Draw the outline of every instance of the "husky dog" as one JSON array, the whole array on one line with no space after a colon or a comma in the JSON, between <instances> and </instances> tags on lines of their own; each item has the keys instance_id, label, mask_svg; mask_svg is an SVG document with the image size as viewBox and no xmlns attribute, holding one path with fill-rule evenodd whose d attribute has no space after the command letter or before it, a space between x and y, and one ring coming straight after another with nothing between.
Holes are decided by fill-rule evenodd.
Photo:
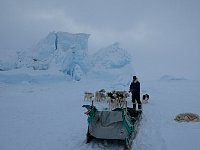
<instances>
[{"instance_id":1,"label":"husky dog","mask_svg":"<svg viewBox=\"0 0 200 150\"><path fill-rule=\"evenodd\" d=\"M177 115L175 119L173 119L179 122L183 122L183 121L187 122L192 121L196 122L200 121L200 119L199 115L191 113L184 113Z\"/></svg>"},{"instance_id":2,"label":"husky dog","mask_svg":"<svg viewBox=\"0 0 200 150\"><path fill-rule=\"evenodd\" d=\"M144 96L143 94L142 103L146 104L147 102L148 104L149 97L148 93L147 95L146 93Z\"/></svg>"},{"instance_id":3,"label":"husky dog","mask_svg":"<svg viewBox=\"0 0 200 150\"><path fill-rule=\"evenodd\" d=\"M98 102L105 100L106 100L106 93L105 89L101 89L101 90L95 92L95 100Z\"/></svg>"},{"instance_id":4,"label":"husky dog","mask_svg":"<svg viewBox=\"0 0 200 150\"><path fill-rule=\"evenodd\" d=\"M111 110L117 108L122 108L124 107L126 102L126 98L129 96L128 92L124 91L111 91L113 92L108 92L107 95L107 101L109 105L109 109Z\"/></svg>"},{"instance_id":5,"label":"husky dog","mask_svg":"<svg viewBox=\"0 0 200 150\"><path fill-rule=\"evenodd\" d=\"M84 95L84 100L86 100L91 101L94 96L94 94L90 92L85 92Z\"/></svg>"}]
</instances>

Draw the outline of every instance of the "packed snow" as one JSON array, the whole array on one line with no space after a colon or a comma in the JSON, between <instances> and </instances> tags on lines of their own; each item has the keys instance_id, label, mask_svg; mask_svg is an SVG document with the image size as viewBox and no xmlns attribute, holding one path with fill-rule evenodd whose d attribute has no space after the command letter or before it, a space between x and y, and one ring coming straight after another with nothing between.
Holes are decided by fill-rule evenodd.
<instances>
[{"instance_id":1,"label":"packed snow","mask_svg":"<svg viewBox=\"0 0 200 150\"><path fill-rule=\"evenodd\" d=\"M33 53L18 52L16 57L9 58L13 60L7 59L6 64L1 62L0 81L0 150L42 150L90 150L94 149L99 150L105 149L116 150L121 150L125 148L123 144L115 142L110 142L106 140L95 140L86 145L87 120L87 116L83 113L87 110L81 106L85 104L91 104L91 102L84 101L84 91L94 92L104 88L108 92L115 90L124 90L128 91L132 77L135 73L133 65L133 59L127 52L116 43L101 49L91 56L88 53L87 46L88 34L53 33L49 34L46 38L39 43ZM143 113L138 133L132 145L132 149L145 150L200 150L200 122L186 122L178 123L173 119L180 113L192 112L190 113L200 114L200 104L199 97L200 81L196 81L177 78L171 75L167 75L156 81L147 81L139 78L141 85L141 99L143 94L149 94L150 98L148 103L143 105ZM106 108L108 104L104 103L93 102L97 109ZM131 99L129 96L128 101L128 106L132 107ZM14 67L7 64L15 64L18 67Z\"/></svg>"}]
</instances>

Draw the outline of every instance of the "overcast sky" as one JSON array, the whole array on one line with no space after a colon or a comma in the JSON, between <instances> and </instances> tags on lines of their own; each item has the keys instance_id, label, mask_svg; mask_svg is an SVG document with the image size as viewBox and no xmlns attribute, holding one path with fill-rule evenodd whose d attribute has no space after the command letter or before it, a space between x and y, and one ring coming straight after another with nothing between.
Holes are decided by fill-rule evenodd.
<instances>
[{"instance_id":1,"label":"overcast sky","mask_svg":"<svg viewBox=\"0 0 200 150\"><path fill-rule=\"evenodd\" d=\"M87 33L91 34L89 41L89 52L94 52L115 42L118 42L132 54L135 70L138 76L142 79L157 79L166 74L193 79L198 79L200 76L200 6L200 0L53 0L0 0L0 49L1 55L6 51L25 50L35 45L40 40L46 36L50 31L59 31L75 33Z\"/></svg>"}]
</instances>

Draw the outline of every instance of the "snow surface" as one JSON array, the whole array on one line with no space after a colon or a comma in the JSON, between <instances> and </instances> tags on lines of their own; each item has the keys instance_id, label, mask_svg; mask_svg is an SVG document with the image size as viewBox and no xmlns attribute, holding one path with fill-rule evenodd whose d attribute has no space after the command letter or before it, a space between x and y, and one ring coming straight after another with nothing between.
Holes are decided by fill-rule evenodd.
<instances>
[{"instance_id":1,"label":"snow surface","mask_svg":"<svg viewBox=\"0 0 200 150\"><path fill-rule=\"evenodd\" d=\"M124 147L119 143L110 143L106 141L93 141L89 144L85 144L87 128L87 117L84 113L86 110L80 106L90 103L83 100L83 95L85 91L89 91L94 92L103 88L107 91L122 89L123 90L128 90L130 85L126 84L122 85L110 80L101 80L105 77L94 79L85 78L79 82L68 79L61 72L49 71L51 70L35 71L28 69L19 69L0 73L0 150L71 150L90 150L94 149L99 150L105 149L116 150L120 150ZM200 122L178 123L174 121L175 116L180 113L189 112L200 114L200 100L199 102L200 95L199 91L200 87L200 81L181 80L165 81L163 82L159 81L141 81L141 95L147 93L150 95L149 103L143 105L143 118L140 125L139 133L134 141L132 149L143 150L200 150ZM105 104L101 104L95 103L99 109L105 107ZM127 104L131 106L130 97Z\"/></svg>"}]
</instances>

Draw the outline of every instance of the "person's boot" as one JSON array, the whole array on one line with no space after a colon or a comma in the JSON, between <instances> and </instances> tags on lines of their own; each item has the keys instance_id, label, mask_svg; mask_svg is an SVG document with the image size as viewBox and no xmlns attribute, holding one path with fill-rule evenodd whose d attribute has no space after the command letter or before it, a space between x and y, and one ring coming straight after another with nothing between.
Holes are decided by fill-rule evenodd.
<instances>
[{"instance_id":1,"label":"person's boot","mask_svg":"<svg viewBox=\"0 0 200 150\"><path fill-rule=\"evenodd\" d=\"M136 105L137 104L133 103L133 109L136 110Z\"/></svg>"},{"instance_id":2,"label":"person's boot","mask_svg":"<svg viewBox=\"0 0 200 150\"><path fill-rule=\"evenodd\" d=\"M138 104L138 110L141 111L142 111L142 104Z\"/></svg>"}]
</instances>

